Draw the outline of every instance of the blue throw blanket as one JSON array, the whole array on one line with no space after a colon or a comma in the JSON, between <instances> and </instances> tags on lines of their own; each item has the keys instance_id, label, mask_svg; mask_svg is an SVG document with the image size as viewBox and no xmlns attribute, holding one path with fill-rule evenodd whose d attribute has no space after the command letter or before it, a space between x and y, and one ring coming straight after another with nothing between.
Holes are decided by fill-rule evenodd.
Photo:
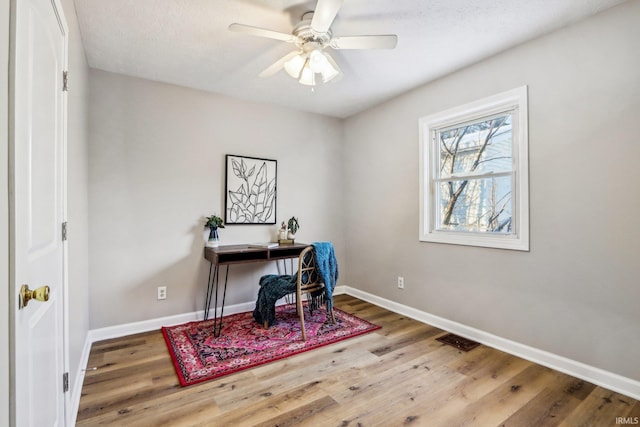
<instances>
[{"instance_id":1,"label":"blue throw blanket","mask_svg":"<svg viewBox=\"0 0 640 427\"><path fill-rule=\"evenodd\" d=\"M333 301L332 296L339 274L337 261L332 243L328 242L316 242L311 245L314 247L314 253L317 269L325 285L325 299L327 306L327 310L333 309Z\"/></svg>"},{"instance_id":2,"label":"blue throw blanket","mask_svg":"<svg viewBox=\"0 0 640 427\"><path fill-rule=\"evenodd\" d=\"M268 326L273 324L275 320L275 305L277 300L288 294L296 292L297 274L291 275L265 275L260 278L260 287L253 315L255 321L262 324L266 321ZM312 300L310 308L314 309L315 303L321 296L326 303L328 311L333 308L333 303L332 296L338 277L338 267L333 246L330 242L317 242L312 244L314 248L314 255L318 272L325 286L324 290L316 295L312 295Z\"/></svg>"},{"instance_id":3,"label":"blue throw blanket","mask_svg":"<svg viewBox=\"0 0 640 427\"><path fill-rule=\"evenodd\" d=\"M297 275L276 275L272 274L261 277L259 282L260 286L253 315L255 321L261 324L266 322L267 326L271 326L275 321L275 305L277 300L291 293L296 293Z\"/></svg>"}]
</instances>

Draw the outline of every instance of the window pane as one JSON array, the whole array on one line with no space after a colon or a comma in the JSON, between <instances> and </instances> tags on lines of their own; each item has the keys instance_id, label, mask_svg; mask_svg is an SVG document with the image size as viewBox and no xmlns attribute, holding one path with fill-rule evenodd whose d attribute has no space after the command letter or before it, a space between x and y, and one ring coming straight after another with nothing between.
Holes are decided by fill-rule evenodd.
<instances>
[{"instance_id":1,"label":"window pane","mask_svg":"<svg viewBox=\"0 0 640 427\"><path fill-rule=\"evenodd\" d=\"M438 184L437 198L438 204L437 211L439 216L436 220L436 229L440 230L473 232L512 233L512 180L510 175L502 177L492 177L476 179L445 181Z\"/></svg>"},{"instance_id":2,"label":"window pane","mask_svg":"<svg viewBox=\"0 0 640 427\"><path fill-rule=\"evenodd\" d=\"M438 132L440 166L439 177L448 177L454 175L466 175L476 173L501 172L512 170L512 112L498 116L444 131Z\"/></svg>"}]
</instances>

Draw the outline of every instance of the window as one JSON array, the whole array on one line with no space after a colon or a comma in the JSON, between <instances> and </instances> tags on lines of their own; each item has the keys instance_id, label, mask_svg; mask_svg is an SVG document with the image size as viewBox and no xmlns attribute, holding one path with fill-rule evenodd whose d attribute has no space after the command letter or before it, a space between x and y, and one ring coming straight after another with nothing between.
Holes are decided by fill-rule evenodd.
<instances>
[{"instance_id":1,"label":"window","mask_svg":"<svg viewBox=\"0 0 640 427\"><path fill-rule=\"evenodd\" d=\"M421 241L523 250L529 250L528 233L528 175L527 88L526 86L420 119L420 237Z\"/></svg>"}]
</instances>

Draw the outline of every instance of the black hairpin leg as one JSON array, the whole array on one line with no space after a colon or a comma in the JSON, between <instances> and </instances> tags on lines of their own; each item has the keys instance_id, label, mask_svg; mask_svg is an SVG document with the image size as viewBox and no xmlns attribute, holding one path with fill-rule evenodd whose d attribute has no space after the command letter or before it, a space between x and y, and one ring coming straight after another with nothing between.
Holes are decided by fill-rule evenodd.
<instances>
[{"instance_id":1,"label":"black hairpin leg","mask_svg":"<svg viewBox=\"0 0 640 427\"><path fill-rule=\"evenodd\" d=\"M215 278L215 300L214 323L213 331L214 333L214 337L219 337L221 332L222 326L222 319L223 315L226 296L226 292L228 280L229 265L226 265L226 271L224 285L220 314L218 317L217 310L218 304L219 276L219 271L216 266L216 271L218 274L214 274Z\"/></svg>"},{"instance_id":2,"label":"black hairpin leg","mask_svg":"<svg viewBox=\"0 0 640 427\"><path fill-rule=\"evenodd\" d=\"M209 274L206 294L205 299L204 320L208 320L211 307L211 300L215 291L214 306L214 321L213 332L215 337L220 336L222 325L222 320L226 296L226 292L228 279L229 265L226 265L226 270L221 308L219 316L217 311L218 305L219 283L219 266L211 264Z\"/></svg>"},{"instance_id":3,"label":"black hairpin leg","mask_svg":"<svg viewBox=\"0 0 640 427\"><path fill-rule=\"evenodd\" d=\"M218 272L218 265L215 265L215 270L213 264L214 263L210 264L209 274L206 293L205 299L204 316L204 320L208 320L211 303L211 299L213 288L213 282L214 282ZM211 274L213 269L213 275Z\"/></svg>"}]
</instances>

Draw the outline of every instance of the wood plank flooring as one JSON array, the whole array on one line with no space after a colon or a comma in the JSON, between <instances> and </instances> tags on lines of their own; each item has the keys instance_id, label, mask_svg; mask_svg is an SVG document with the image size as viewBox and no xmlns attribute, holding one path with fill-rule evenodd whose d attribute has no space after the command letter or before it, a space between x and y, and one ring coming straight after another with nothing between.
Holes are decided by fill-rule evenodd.
<instances>
[{"instance_id":1,"label":"wood plank flooring","mask_svg":"<svg viewBox=\"0 0 640 427\"><path fill-rule=\"evenodd\" d=\"M127 426L401 426L614 426L628 423L640 418L640 403L633 399L482 345L466 353L435 340L443 331L346 295L335 296L336 307L382 326L378 331L266 365L186 388L180 386L161 333L157 331L94 343L87 366L98 368L86 373L76 426L122 425Z\"/></svg>"}]
</instances>

